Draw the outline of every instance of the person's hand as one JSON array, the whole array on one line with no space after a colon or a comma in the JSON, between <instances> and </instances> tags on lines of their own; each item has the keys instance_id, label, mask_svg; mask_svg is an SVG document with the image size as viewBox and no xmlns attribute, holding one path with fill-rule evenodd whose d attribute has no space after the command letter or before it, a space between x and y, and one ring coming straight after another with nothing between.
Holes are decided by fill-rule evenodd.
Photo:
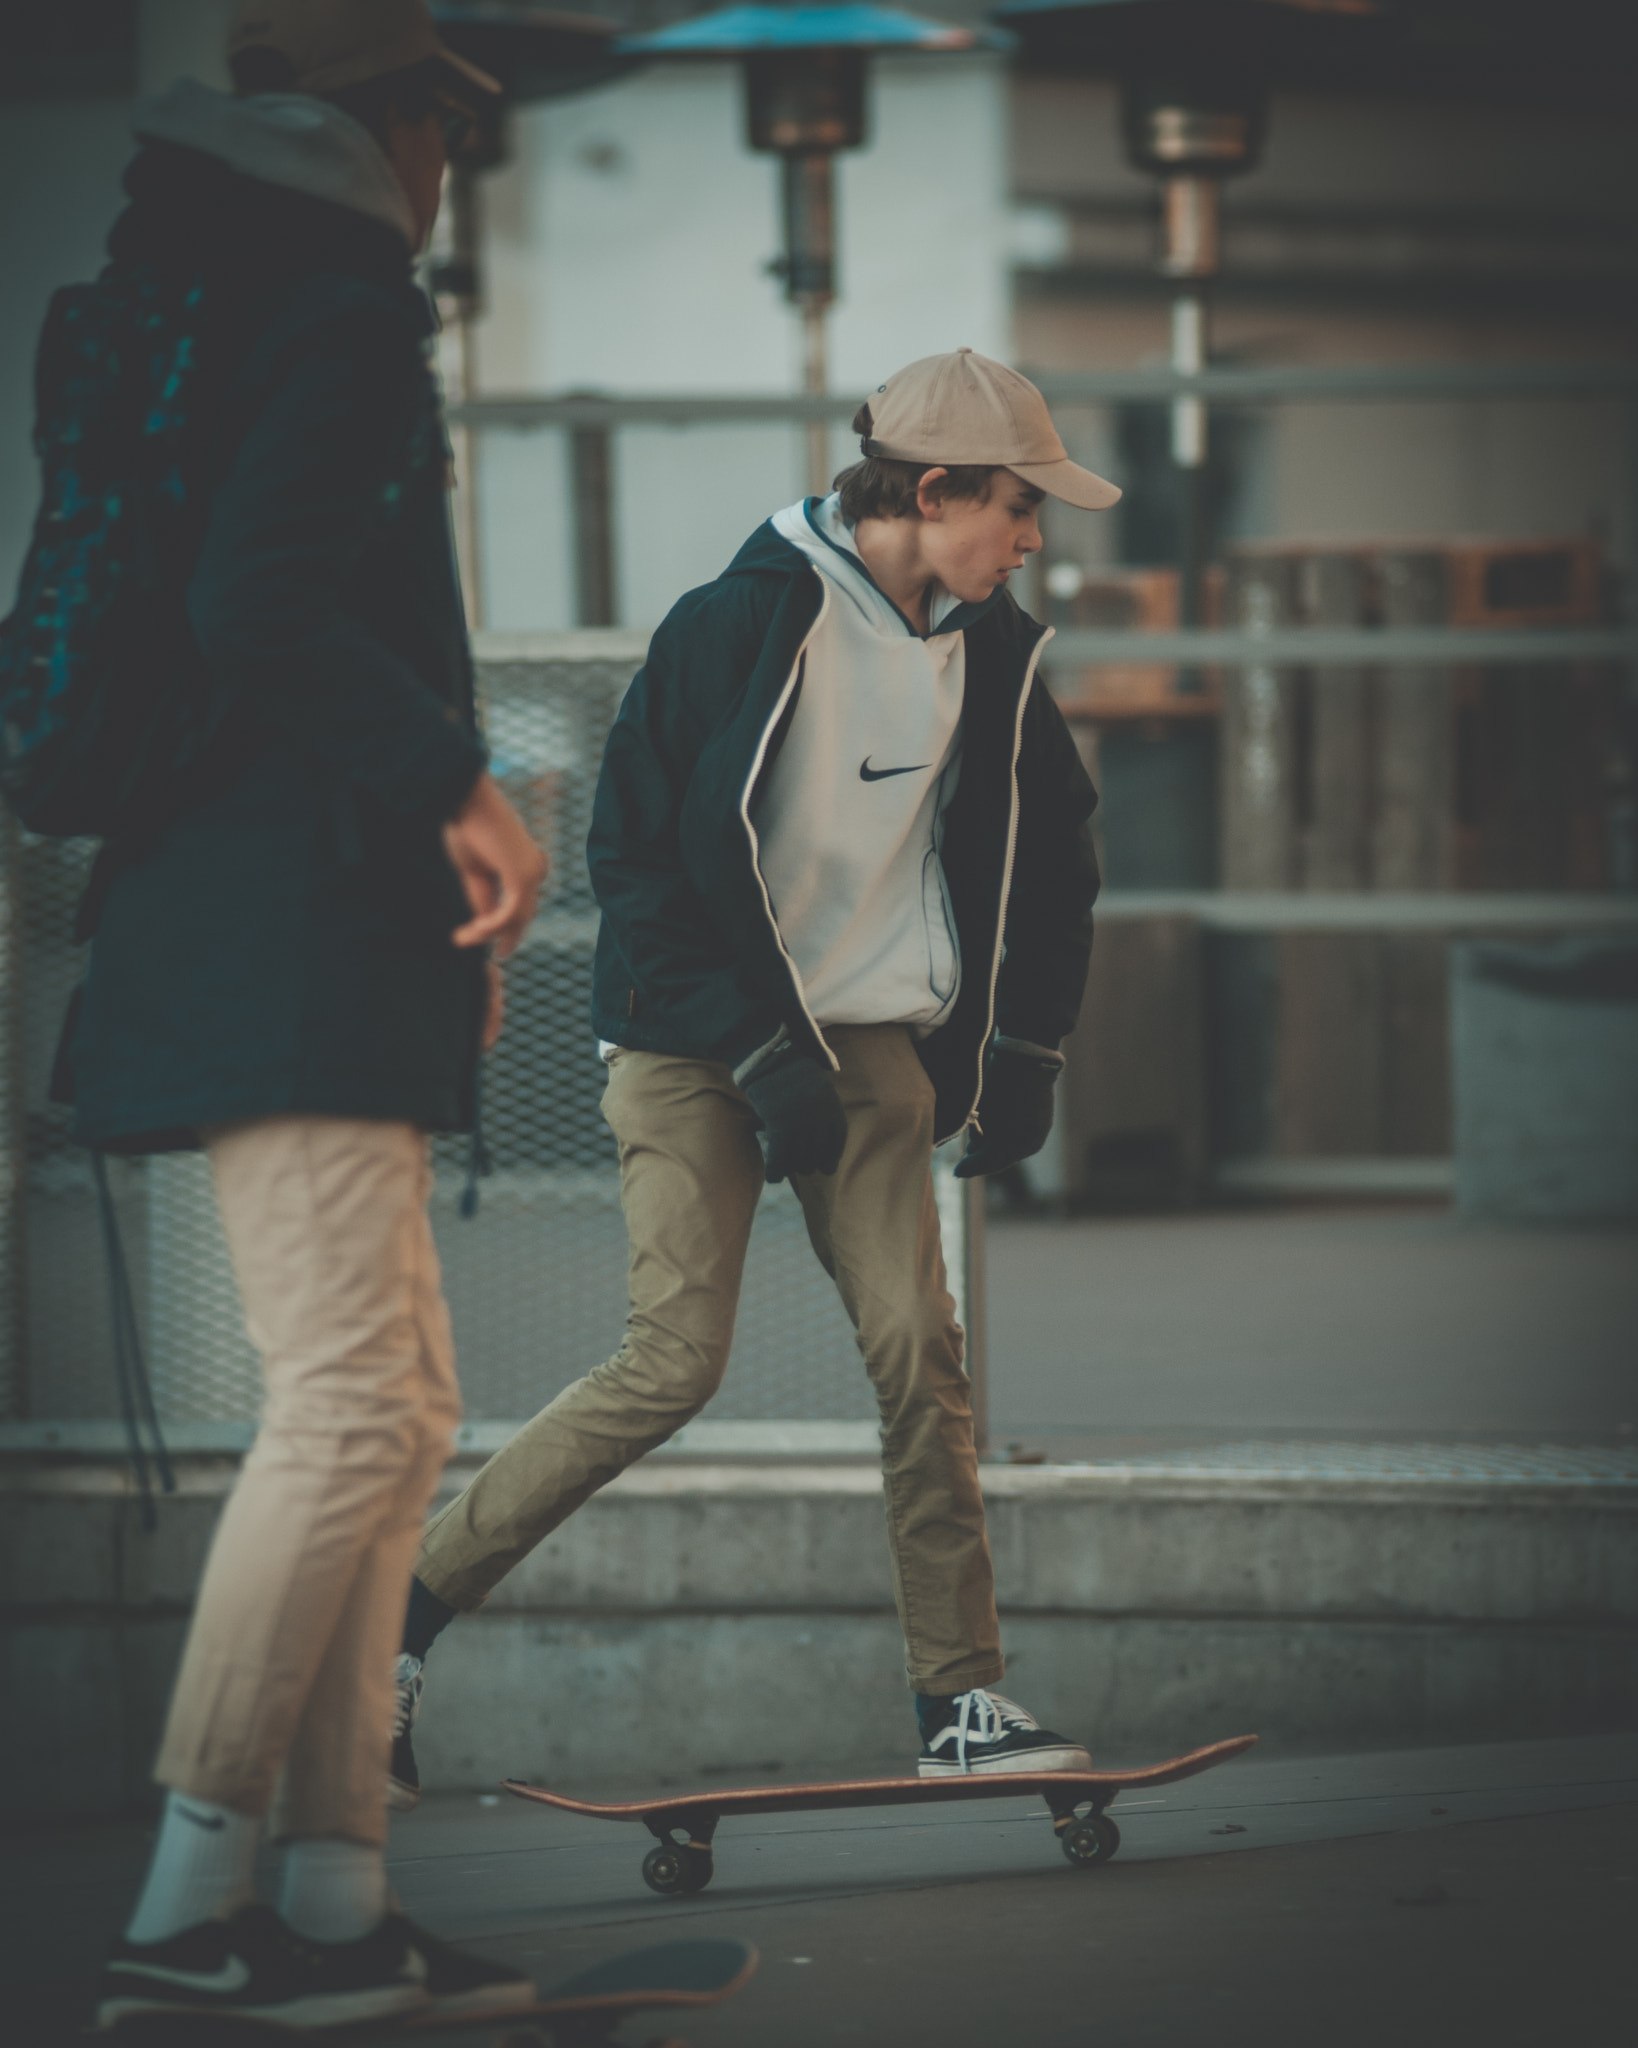
<instances>
[{"instance_id":1,"label":"person's hand","mask_svg":"<svg viewBox=\"0 0 1638 2048\"><path fill-rule=\"evenodd\" d=\"M485 1053L492 1050L500 1037L504 1024L506 996L504 974L499 962L491 956L485 961L487 977L487 999L485 1021L481 1044Z\"/></svg>"},{"instance_id":2,"label":"person's hand","mask_svg":"<svg viewBox=\"0 0 1638 2048\"><path fill-rule=\"evenodd\" d=\"M734 1074L737 1083L761 1121L760 1139L765 1161L765 1181L771 1185L791 1175L836 1172L847 1138L847 1119L830 1074L792 1046L782 1037Z\"/></svg>"},{"instance_id":3,"label":"person's hand","mask_svg":"<svg viewBox=\"0 0 1638 2048\"><path fill-rule=\"evenodd\" d=\"M493 943L497 959L505 959L516 949L533 918L538 898L549 872L549 862L493 778L482 774L459 813L444 828L445 847L464 887L474 917L453 932L453 943L462 948Z\"/></svg>"},{"instance_id":4,"label":"person's hand","mask_svg":"<svg viewBox=\"0 0 1638 2048\"><path fill-rule=\"evenodd\" d=\"M979 1108L980 1133L970 1138L965 1154L954 1169L956 1178L966 1179L1003 1172L1040 1151L1050 1133L1054 1110L1054 1086L1064 1064L1062 1056L1052 1049L998 1041L987 1066Z\"/></svg>"}]
</instances>

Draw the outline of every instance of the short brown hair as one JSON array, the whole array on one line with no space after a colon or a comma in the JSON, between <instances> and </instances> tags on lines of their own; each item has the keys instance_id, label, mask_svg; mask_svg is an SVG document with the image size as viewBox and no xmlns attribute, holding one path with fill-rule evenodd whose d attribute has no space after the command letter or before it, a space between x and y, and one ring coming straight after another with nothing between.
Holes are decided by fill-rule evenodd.
<instances>
[{"instance_id":1,"label":"short brown hair","mask_svg":"<svg viewBox=\"0 0 1638 2048\"><path fill-rule=\"evenodd\" d=\"M867 518L920 518L917 493L922 479L934 467L943 467L945 472L930 488L937 498L988 500L998 466L984 465L942 465L869 456L836 475L833 488L840 493L841 518L850 527Z\"/></svg>"}]
</instances>

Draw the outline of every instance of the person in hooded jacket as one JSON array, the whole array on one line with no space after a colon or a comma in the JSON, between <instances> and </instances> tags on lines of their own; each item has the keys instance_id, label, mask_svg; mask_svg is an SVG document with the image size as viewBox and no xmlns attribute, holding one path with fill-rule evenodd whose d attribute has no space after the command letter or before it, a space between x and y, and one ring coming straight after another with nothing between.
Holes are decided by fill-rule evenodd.
<instances>
[{"instance_id":1,"label":"person in hooded jacket","mask_svg":"<svg viewBox=\"0 0 1638 2048\"><path fill-rule=\"evenodd\" d=\"M450 1332L427 1216L429 1133L470 1127L480 1044L500 1023L486 952L508 953L531 919L546 863L485 769L447 513L447 452L428 357L432 313L411 269L436 214L449 140L499 88L441 47L423 0L250 0L229 33L238 98L183 81L138 111L130 201L110 240L114 268L147 266L197 286L197 355L186 467L200 532L184 595L190 649L220 714L217 752L187 806L136 841L103 848L89 966L61 1064L79 1141L105 1151L203 1146L267 1390L260 1430L216 1528L154 1771L169 1796L134 1917L108 1957L97 2000L101 2025L166 2013L253 2015L312 2029L427 2008L478 2013L532 2002L528 1978L449 1947L403 1917L386 1890L384 1782L394 1713L393 1659L411 1563L460 1412ZM254 1899L252 1857L266 1820L285 1849L277 1909Z\"/></svg>"},{"instance_id":2,"label":"person in hooded jacket","mask_svg":"<svg viewBox=\"0 0 1638 2048\"><path fill-rule=\"evenodd\" d=\"M882 384L855 420L865 460L758 528L721 578L683 597L659 628L608 738L588 846L601 917L592 1004L609 1071L603 1110L618 1142L630 1246L631 1307L621 1350L528 1423L430 1524L415 1569L402 1646L391 1796L402 1807L419 1793L411 1732L430 1644L586 1498L700 1412L727 1364L748 1240L763 1183L791 1179L816 1253L839 1290L878 1398L893 1580L921 1736L920 1774L1091 1769L1090 1755L993 1689L1003 1667L961 1332L946 1281L931 1176L932 1147L966 1130L961 1177L1000 1173L1039 1150L1050 1130L1061 1039L1074 1025L1084 986L1098 878L1089 825L1096 797L1037 665L1046 638L1006 586L1041 540L1036 510L1045 494L1090 510L1113 505L1120 491L1069 460L1037 388L1011 369L965 349L913 363Z\"/></svg>"}]
</instances>

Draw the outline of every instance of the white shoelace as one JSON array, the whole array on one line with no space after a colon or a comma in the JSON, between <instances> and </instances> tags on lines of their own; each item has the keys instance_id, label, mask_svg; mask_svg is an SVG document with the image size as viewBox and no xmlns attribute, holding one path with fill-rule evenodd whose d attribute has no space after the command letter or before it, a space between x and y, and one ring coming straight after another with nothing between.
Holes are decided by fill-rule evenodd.
<instances>
[{"instance_id":1,"label":"white shoelace","mask_svg":"<svg viewBox=\"0 0 1638 2048\"><path fill-rule=\"evenodd\" d=\"M1009 1727L1027 1727L1035 1725L1029 1716L1012 1701L983 1689L975 1689L962 1696L956 1725L956 1753L959 1767L966 1771L969 1740L982 1744L992 1743L1002 1738Z\"/></svg>"},{"instance_id":2,"label":"white shoelace","mask_svg":"<svg viewBox=\"0 0 1638 2048\"><path fill-rule=\"evenodd\" d=\"M414 1726L423 1687L423 1661L409 1653L400 1653L395 1671L396 1697L393 1736L395 1740Z\"/></svg>"}]
</instances>

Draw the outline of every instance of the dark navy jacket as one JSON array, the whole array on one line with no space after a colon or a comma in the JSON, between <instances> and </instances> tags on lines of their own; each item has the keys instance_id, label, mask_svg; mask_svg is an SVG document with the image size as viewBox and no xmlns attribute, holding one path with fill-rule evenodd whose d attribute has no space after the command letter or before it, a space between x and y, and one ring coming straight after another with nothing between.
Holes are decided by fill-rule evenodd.
<instances>
[{"instance_id":1,"label":"dark navy jacket","mask_svg":"<svg viewBox=\"0 0 1638 2048\"><path fill-rule=\"evenodd\" d=\"M825 601L823 581L801 552L765 523L716 582L684 595L662 624L625 699L605 751L588 846L592 884L603 913L594 970L593 1021L600 1036L628 1047L739 1062L783 1028L819 1061L834 1063L804 999L755 864L748 812L788 725L803 678L803 648ZM944 821L942 856L963 963L962 988L951 1016L918 1047L937 1092L938 1138L956 1133L975 1111L991 1029L1053 1047L1074 1025L1085 985L1098 876L1089 823L1096 799L1063 719L1034 668L1046 632L1004 591L966 622L961 772Z\"/></svg>"},{"instance_id":2,"label":"dark navy jacket","mask_svg":"<svg viewBox=\"0 0 1638 2048\"><path fill-rule=\"evenodd\" d=\"M426 355L432 318L400 237L348 209L244 178L205 154L157 144L141 151L126 181L135 202L114 229L113 260L175 265L204 280L200 415L191 475L208 514L185 606L211 689L227 707L221 757L209 791L146 845L111 849L83 997L65 1052L60 1091L73 1094L75 1137L92 1146L145 1149L191 1144L200 1125L289 1111L402 1120L435 1130L469 1125L483 1004L483 961L449 941L468 912L440 833L484 766L475 726L471 667L449 537L445 444Z\"/></svg>"}]
</instances>

